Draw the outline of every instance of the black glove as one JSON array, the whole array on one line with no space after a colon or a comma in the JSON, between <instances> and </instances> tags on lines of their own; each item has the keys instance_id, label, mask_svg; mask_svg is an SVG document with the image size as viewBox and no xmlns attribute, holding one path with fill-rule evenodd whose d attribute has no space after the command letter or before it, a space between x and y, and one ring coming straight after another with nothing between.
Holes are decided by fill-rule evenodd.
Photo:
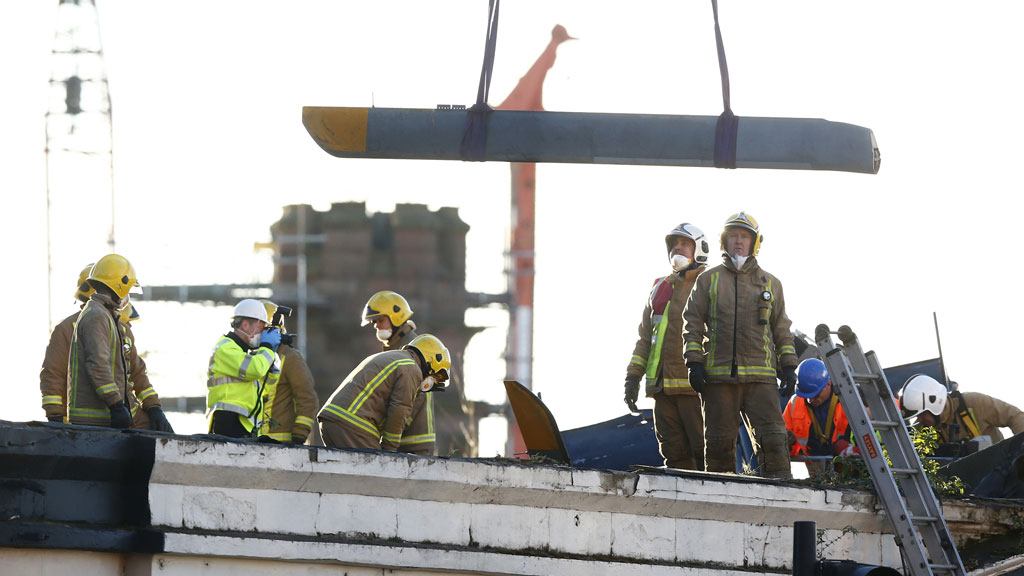
<instances>
[{"instance_id":1,"label":"black glove","mask_svg":"<svg viewBox=\"0 0 1024 576\"><path fill-rule=\"evenodd\" d=\"M699 363L686 364L689 370L689 384L694 391L701 393L704 391L706 383L706 373L703 364Z\"/></svg>"},{"instance_id":2,"label":"black glove","mask_svg":"<svg viewBox=\"0 0 1024 576\"><path fill-rule=\"evenodd\" d=\"M110 424L112 428L123 429L130 428L133 424L132 416L130 411L125 405L124 401L120 401L108 407L110 414Z\"/></svg>"},{"instance_id":3,"label":"black glove","mask_svg":"<svg viewBox=\"0 0 1024 576\"><path fill-rule=\"evenodd\" d=\"M297 445L301 445L305 444L307 437L293 434L291 435L292 443Z\"/></svg>"},{"instance_id":4,"label":"black glove","mask_svg":"<svg viewBox=\"0 0 1024 576\"><path fill-rule=\"evenodd\" d=\"M635 376L627 376L624 385L624 402L628 405L635 405L638 399L639 393L639 377Z\"/></svg>"},{"instance_id":5,"label":"black glove","mask_svg":"<svg viewBox=\"0 0 1024 576\"><path fill-rule=\"evenodd\" d=\"M157 406L152 406L146 410L149 417L151 430L156 431L174 433L173 429L166 417L160 406L156 405Z\"/></svg>"},{"instance_id":6,"label":"black glove","mask_svg":"<svg viewBox=\"0 0 1024 576\"><path fill-rule=\"evenodd\" d=\"M63 416L59 415L48 415L46 419L50 422L60 423L63 423Z\"/></svg>"},{"instance_id":7,"label":"black glove","mask_svg":"<svg viewBox=\"0 0 1024 576\"><path fill-rule=\"evenodd\" d=\"M782 375L780 389L781 394L787 398L793 395L797 381L796 370L796 366L787 366L782 368Z\"/></svg>"}]
</instances>

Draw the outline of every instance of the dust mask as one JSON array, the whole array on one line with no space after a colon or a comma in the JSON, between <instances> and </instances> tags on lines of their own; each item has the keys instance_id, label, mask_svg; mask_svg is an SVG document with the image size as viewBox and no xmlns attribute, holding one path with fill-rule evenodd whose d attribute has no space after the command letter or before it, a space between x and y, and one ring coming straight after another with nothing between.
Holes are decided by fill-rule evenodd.
<instances>
[{"instance_id":1,"label":"dust mask","mask_svg":"<svg viewBox=\"0 0 1024 576\"><path fill-rule=\"evenodd\" d=\"M251 335L247 332L240 329L238 330L249 337L249 346L254 349L260 346L262 336L262 332L258 332L254 335Z\"/></svg>"},{"instance_id":2,"label":"dust mask","mask_svg":"<svg viewBox=\"0 0 1024 576\"><path fill-rule=\"evenodd\" d=\"M376 336L379 341L383 343L387 343L391 337L393 332L391 329L376 329Z\"/></svg>"},{"instance_id":3,"label":"dust mask","mask_svg":"<svg viewBox=\"0 0 1024 576\"><path fill-rule=\"evenodd\" d=\"M678 255L673 255L670 259L673 271L678 272L684 270L690 266L691 260L687 257L683 255L677 254Z\"/></svg>"},{"instance_id":4,"label":"dust mask","mask_svg":"<svg viewBox=\"0 0 1024 576\"><path fill-rule=\"evenodd\" d=\"M421 392L428 392L432 390L437 384L435 377L431 375L423 379L421 383Z\"/></svg>"},{"instance_id":5,"label":"dust mask","mask_svg":"<svg viewBox=\"0 0 1024 576\"><path fill-rule=\"evenodd\" d=\"M734 265L737 270L741 270L743 266L748 258L748 256L734 255L731 258Z\"/></svg>"}]
</instances>

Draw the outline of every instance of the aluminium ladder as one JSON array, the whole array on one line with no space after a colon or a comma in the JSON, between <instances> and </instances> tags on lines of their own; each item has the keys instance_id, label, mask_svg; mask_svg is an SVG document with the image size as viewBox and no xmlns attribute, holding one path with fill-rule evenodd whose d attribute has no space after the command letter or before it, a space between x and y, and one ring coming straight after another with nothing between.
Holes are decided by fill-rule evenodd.
<instances>
[{"instance_id":1,"label":"aluminium ladder","mask_svg":"<svg viewBox=\"0 0 1024 576\"><path fill-rule=\"evenodd\" d=\"M926 576L949 574L965 576L965 570L943 517L941 508L926 477L898 407L875 352L864 353L857 337L849 327L844 325L837 331L842 347L834 345L828 326L821 324L816 328L815 337L820 355L827 367L834 390L839 397L876 490L894 530L895 540L902 552L910 576ZM882 446L876 441L880 437Z\"/></svg>"}]
</instances>

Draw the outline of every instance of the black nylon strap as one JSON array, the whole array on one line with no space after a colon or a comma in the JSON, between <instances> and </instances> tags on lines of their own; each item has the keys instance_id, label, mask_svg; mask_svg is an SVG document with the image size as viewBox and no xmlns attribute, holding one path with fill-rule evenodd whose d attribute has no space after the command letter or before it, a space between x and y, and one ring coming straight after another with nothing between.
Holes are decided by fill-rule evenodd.
<instances>
[{"instance_id":1,"label":"black nylon strap","mask_svg":"<svg viewBox=\"0 0 1024 576\"><path fill-rule=\"evenodd\" d=\"M486 149L487 123L489 115L493 110L487 103L496 46L500 0L489 0L488 24L484 58L480 78L476 103L467 112L465 129L460 146L460 157L466 161L484 161Z\"/></svg>"},{"instance_id":2,"label":"black nylon strap","mask_svg":"<svg viewBox=\"0 0 1024 576\"><path fill-rule=\"evenodd\" d=\"M717 119L713 162L715 167L736 169L736 157L739 117L735 116L731 109L729 76L723 41L719 23L717 0L712 0L717 50L722 86L724 112Z\"/></svg>"}]
</instances>

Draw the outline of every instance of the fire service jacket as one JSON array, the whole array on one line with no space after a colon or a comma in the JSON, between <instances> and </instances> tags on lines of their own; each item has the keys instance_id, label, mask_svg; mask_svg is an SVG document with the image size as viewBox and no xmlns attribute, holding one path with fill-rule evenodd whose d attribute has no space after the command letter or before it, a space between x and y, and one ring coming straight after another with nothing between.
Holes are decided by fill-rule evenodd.
<instances>
[{"instance_id":1,"label":"fire service jacket","mask_svg":"<svg viewBox=\"0 0 1024 576\"><path fill-rule=\"evenodd\" d=\"M396 350L372 355L363 360L342 382L318 414L320 420L339 422L380 440L381 448L387 450L398 449L406 423L411 414L414 401L423 377L422 371L412 351Z\"/></svg>"},{"instance_id":2,"label":"fire service jacket","mask_svg":"<svg viewBox=\"0 0 1024 576\"><path fill-rule=\"evenodd\" d=\"M685 362L704 364L709 382L776 382L778 368L797 365L797 358L790 329L791 323L786 313L782 283L777 278L760 268L755 257L748 258L741 270L737 270L727 255L723 255L724 263L699 275L684 312Z\"/></svg>"},{"instance_id":3,"label":"fire service jacket","mask_svg":"<svg viewBox=\"0 0 1024 576\"><path fill-rule=\"evenodd\" d=\"M688 373L683 354L683 312L692 289L698 276L706 267L700 266L656 280L648 298L638 330L639 335L627 371L627 377L646 377L646 395L650 397L662 392L671 395L695 395L688 382Z\"/></svg>"}]
</instances>

